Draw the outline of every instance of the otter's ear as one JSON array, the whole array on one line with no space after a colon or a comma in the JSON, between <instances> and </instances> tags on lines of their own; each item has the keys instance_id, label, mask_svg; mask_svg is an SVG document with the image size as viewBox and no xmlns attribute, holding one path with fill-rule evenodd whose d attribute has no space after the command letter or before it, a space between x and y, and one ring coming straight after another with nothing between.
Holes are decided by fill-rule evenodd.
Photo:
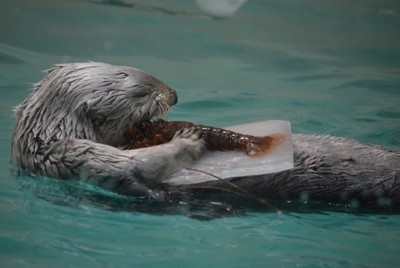
<instances>
[{"instance_id":1,"label":"otter's ear","mask_svg":"<svg viewBox=\"0 0 400 268\"><path fill-rule=\"evenodd\" d=\"M127 89L126 93L128 97L133 98L140 98L151 94L152 93L152 89L149 87L142 85L134 85L134 86L127 88Z\"/></svg>"},{"instance_id":2,"label":"otter's ear","mask_svg":"<svg viewBox=\"0 0 400 268\"><path fill-rule=\"evenodd\" d=\"M93 110L88 110L86 113L87 117L91 120L94 126L99 126L103 124L106 120L106 116L103 114L97 111Z\"/></svg>"}]
</instances>

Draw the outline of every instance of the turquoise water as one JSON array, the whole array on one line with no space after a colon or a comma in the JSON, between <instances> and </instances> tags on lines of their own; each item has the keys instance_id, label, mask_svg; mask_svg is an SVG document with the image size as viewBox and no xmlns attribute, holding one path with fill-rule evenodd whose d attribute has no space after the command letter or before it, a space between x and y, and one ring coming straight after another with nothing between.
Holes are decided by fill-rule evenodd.
<instances>
[{"instance_id":1,"label":"turquoise water","mask_svg":"<svg viewBox=\"0 0 400 268\"><path fill-rule=\"evenodd\" d=\"M102 61L114 64L136 66L153 74L177 90L180 102L172 110L169 118L223 126L268 119L290 119L294 133L330 134L383 145L400 151L400 4L396 1L276 1L248 0L230 17L217 16L192 0L58 1L2 0L0 4L0 144L0 267L7 267L313 267L398 267L400 263L400 215L372 214L356 214L330 210L308 213L306 203L303 211L279 215L271 212L243 211L239 214L202 221L191 217L187 207L172 211L145 212L138 208L122 211L115 206L125 201L111 196L102 200L92 198L93 189L43 178L15 177L11 172L9 145L13 125L12 108L26 97L31 84L41 80L43 70L58 62Z\"/></svg>"}]
</instances>

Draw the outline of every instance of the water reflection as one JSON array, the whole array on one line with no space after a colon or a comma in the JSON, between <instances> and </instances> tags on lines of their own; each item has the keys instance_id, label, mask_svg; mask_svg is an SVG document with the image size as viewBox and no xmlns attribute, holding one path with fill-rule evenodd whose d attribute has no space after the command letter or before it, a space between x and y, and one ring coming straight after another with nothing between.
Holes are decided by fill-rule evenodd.
<instances>
[{"instance_id":1,"label":"water reflection","mask_svg":"<svg viewBox=\"0 0 400 268\"><path fill-rule=\"evenodd\" d=\"M196 0L196 4L206 13L213 16L218 16L223 17L230 16L237 12L237 10L248 0Z\"/></svg>"}]
</instances>

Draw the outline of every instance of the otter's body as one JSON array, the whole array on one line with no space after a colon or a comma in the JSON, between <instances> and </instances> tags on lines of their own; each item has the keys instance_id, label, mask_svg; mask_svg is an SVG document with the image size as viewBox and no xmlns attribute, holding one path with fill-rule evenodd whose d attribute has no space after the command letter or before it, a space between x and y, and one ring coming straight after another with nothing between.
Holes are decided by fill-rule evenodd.
<instances>
[{"instance_id":1,"label":"otter's body","mask_svg":"<svg viewBox=\"0 0 400 268\"><path fill-rule=\"evenodd\" d=\"M145 121L165 116L169 107L177 102L176 92L157 79L135 68L115 66L99 63L59 64L49 71L43 80L35 85L33 92L23 103L16 108L16 124L12 139L12 160L16 165L35 174L64 179L80 179L123 194L149 193L160 185L169 188L161 181L179 169L189 165L200 156L204 148L204 141L189 129L181 132L169 143L148 148L132 150L123 150L128 141L125 133L134 126ZM273 174L229 179L238 185L257 195L281 199L313 199L343 202L355 201L400 207L400 153L373 145L369 145L334 137L306 135L293 135L295 164L293 169ZM225 183L218 181L205 183L209 187L220 188ZM190 186L181 186L182 191L187 190ZM205 187L193 187L200 190Z\"/></svg>"}]
</instances>

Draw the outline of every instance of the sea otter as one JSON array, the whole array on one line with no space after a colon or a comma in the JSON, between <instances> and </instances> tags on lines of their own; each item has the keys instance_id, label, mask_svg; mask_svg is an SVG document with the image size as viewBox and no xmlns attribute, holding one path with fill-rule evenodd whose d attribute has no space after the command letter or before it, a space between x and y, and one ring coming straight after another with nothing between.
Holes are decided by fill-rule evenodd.
<instances>
[{"instance_id":1,"label":"sea otter","mask_svg":"<svg viewBox=\"0 0 400 268\"><path fill-rule=\"evenodd\" d=\"M142 122L164 117L171 106L177 103L177 96L174 90L156 78L136 68L117 66L102 63L90 62L86 63L60 64L47 71L43 80L34 85L32 93L15 109L16 121L11 143L12 162L22 169L34 174L63 179L78 179L124 195L146 194L151 195L157 190L169 191L169 186L162 181L178 170L188 166L200 157L205 148L205 143L197 133L189 128L178 132L171 142L147 148L131 150L123 150L128 142L126 135L127 131ZM375 145L365 144L341 138L325 136L293 134L295 167L289 170L276 173L256 176L231 178L229 181L258 197L267 197L276 200L319 200L331 202L351 203L400 208L400 156L398 152ZM172 186L183 193L214 192L227 186L222 180L194 185Z\"/></svg>"}]
</instances>

